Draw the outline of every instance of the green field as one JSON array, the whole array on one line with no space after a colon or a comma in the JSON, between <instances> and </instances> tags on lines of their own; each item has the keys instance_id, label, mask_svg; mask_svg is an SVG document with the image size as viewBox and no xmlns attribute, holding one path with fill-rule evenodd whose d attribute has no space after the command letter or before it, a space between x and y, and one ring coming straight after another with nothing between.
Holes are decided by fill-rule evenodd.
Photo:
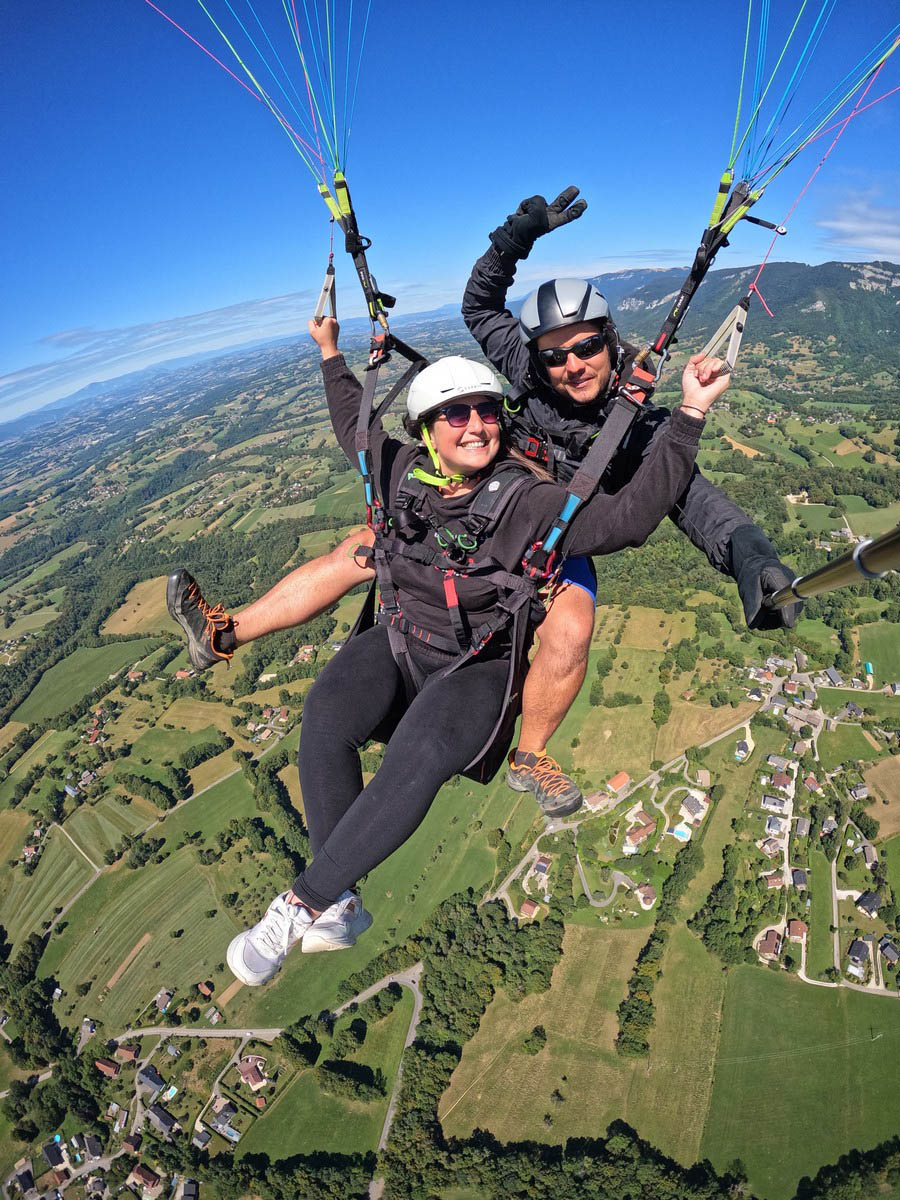
<instances>
[{"instance_id":1,"label":"green field","mask_svg":"<svg viewBox=\"0 0 900 1200\"><path fill-rule=\"evenodd\" d=\"M65 823L65 829L73 839L101 869L104 852L118 844L125 833L133 835L148 826L155 818L136 804L123 805L117 802L111 794L103 797L95 804L83 804Z\"/></svg>"},{"instance_id":2,"label":"green field","mask_svg":"<svg viewBox=\"0 0 900 1200\"><path fill-rule=\"evenodd\" d=\"M239 1154L266 1153L272 1159L283 1158L289 1145L291 1154L309 1154L317 1152L363 1153L376 1150L383 1125L390 1095L412 1014L413 1004L411 992L404 988L402 999L385 1020L369 1025L364 1045L347 1057L347 1061L358 1062L383 1071L387 1084L387 1095L381 1100L364 1103L346 1101L322 1091L317 1085L313 1070L300 1071L241 1139ZM335 1028L339 1031L353 1018L344 1018Z\"/></svg>"},{"instance_id":3,"label":"green field","mask_svg":"<svg viewBox=\"0 0 900 1200\"><path fill-rule=\"evenodd\" d=\"M133 871L123 867L102 876L71 911L69 925L61 936L53 940L41 964L42 974L54 974L71 1001L76 985L89 981L94 985L86 997L77 1001L80 1010L87 1005L111 1037L133 1023L156 1024L156 1009L140 1015L162 985L174 989L182 996L201 978L214 977L215 964L224 960L227 944L237 931L235 921L222 909L208 870L198 866L194 850L184 847L158 865ZM110 991L106 985L140 941L149 934L149 939ZM173 938L172 931L184 929L183 936ZM204 915L216 907L218 911L212 919Z\"/></svg>"},{"instance_id":4,"label":"green field","mask_svg":"<svg viewBox=\"0 0 900 1200\"><path fill-rule=\"evenodd\" d=\"M859 634L860 654L863 662L869 661L873 664L875 681L877 686L900 680L900 638L896 624L876 623L860 627Z\"/></svg>"},{"instance_id":5,"label":"green field","mask_svg":"<svg viewBox=\"0 0 900 1200\"><path fill-rule=\"evenodd\" d=\"M19 758L8 777L0 783L0 806L8 805L13 795L17 783L34 767L45 762L53 755L59 756L73 740L73 735L65 731L48 730Z\"/></svg>"},{"instance_id":6,"label":"green field","mask_svg":"<svg viewBox=\"0 0 900 1200\"><path fill-rule=\"evenodd\" d=\"M859 726L839 724L833 732L824 732L819 736L817 744L819 757L823 770L833 772L842 762L873 761L879 757L879 753L866 738Z\"/></svg>"},{"instance_id":7,"label":"green field","mask_svg":"<svg viewBox=\"0 0 900 1200\"><path fill-rule=\"evenodd\" d=\"M230 1019L266 1025L288 1020L299 1012L316 1012L333 1005L338 981L363 967L383 946L395 944L420 927L443 899L470 886L481 892L493 876L495 854L487 845L487 831L504 825L515 808L517 830L521 819L528 826L536 814L531 797L516 795L505 786L502 773L487 789L465 779L444 786L420 827L393 856L370 873L362 888L366 907L374 916L374 925L355 948L341 954L290 957L278 979L264 989L244 989L229 1008Z\"/></svg>"},{"instance_id":8,"label":"green field","mask_svg":"<svg viewBox=\"0 0 900 1200\"><path fill-rule=\"evenodd\" d=\"M810 929L807 941L807 952L806 973L813 979L822 978L824 971L834 965L833 938L830 929L833 919L831 876L831 865L823 852L811 850L809 856L809 891L811 906L806 919Z\"/></svg>"},{"instance_id":9,"label":"green field","mask_svg":"<svg viewBox=\"0 0 900 1200\"><path fill-rule=\"evenodd\" d=\"M233 818L255 812L251 793L239 773L222 782L165 818L152 835L166 838L164 850L172 853L160 864L132 870L122 865L103 873L68 914L66 931L52 939L40 966L43 974L57 974L61 985L71 995L75 985L92 979L94 986L85 1003L92 1004L111 1032L121 1031L163 984L185 994L201 976L217 979L217 990L230 976L212 973L217 963L224 961L226 946L236 930L237 922L222 905L220 893L234 886L223 866L200 867L193 848L174 849L185 833L201 830L208 841ZM101 1004L98 1000L108 981L138 941L148 932L152 938ZM169 935L178 928L185 932L176 939ZM204 915L215 908L215 918Z\"/></svg>"},{"instance_id":10,"label":"green field","mask_svg":"<svg viewBox=\"0 0 900 1200\"><path fill-rule=\"evenodd\" d=\"M814 533L821 534L828 533L843 526L843 520L829 516L829 507L823 504L811 504L790 505L789 510L797 521Z\"/></svg>"},{"instance_id":11,"label":"green field","mask_svg":"<svg viewBox=\"0 0 900 1200\"><path fill-rule=\"evenodd\" d=\"M816 988L788 975L742 966L729 971L711 1104L701 1149L720 1171L737 1156L745 1163L753 1192L763 1200L789 1200L802 1175L814 1175L819 1167L854 1149L866 1150L897 1133L895 1059L900 1040L900 1005L889 999L870 997L844 989Z\"/></svg>"},{"instance_id":12,"label":"green field","mask_svg":"<svg viewBox=\"0 0 900 1200\"><path fill-rule=\"evenodd\" d=\"M56 907L64 906L91 877L93 872L85 859L57 827L47 834L47 844L37 868L31 876L25 876L22 866L16 867L13 880L0 905L0 922L5 928L11 940L16 943L32 932L40 932L43 922L51 918Z\"/></svg>"},{"instance_id":13,"label":"green field","mask_svg":"<svg viewBox=\"0 0 900 1200\"><path fill-rule=\"evenodd\" d=\"M28 722L50 718L62 713L82 699L95 687L126 666L137 662L159 644L159 639L147 638L133 641L112 643L98 647L80 647L60 663L46 671L31 693L12 715L14 720Z\"/></svg>"},{"instance_id":14,"label":"green field","mask_svg":"<svg viewBox=\"0 0 900 1200\"><path fill-rule=\"evenodd\" d=\"M6 590L0 592L0 605L5 604L8 598L20 595L33 585L48 577L67 559L72 557L87 548L87 543L80 541L60 551L35 568L15 584L10 585Z\"/></svg>"},{"instance_id":15,"label":"green field","mask_svg":"<svg viewBox=\"0 0 900 1200\"><path fill-rule=\"evenodd\" d=\"M866 508L864 512L848 513L848 521L854 533L858 535L870 537L877 536L888 531L896 526L900 520L900 500L880 509Z\"/></svg>"}]
</instances>

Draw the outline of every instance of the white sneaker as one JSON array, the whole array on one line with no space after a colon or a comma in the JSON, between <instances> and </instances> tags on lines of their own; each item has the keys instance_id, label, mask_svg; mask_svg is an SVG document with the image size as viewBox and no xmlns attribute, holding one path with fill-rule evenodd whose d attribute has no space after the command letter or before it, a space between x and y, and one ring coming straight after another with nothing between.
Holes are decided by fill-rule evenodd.
<instances>
[{"instance_id":1,"label":"white sneaker","mask_svg":"<svg viewBox=\"0 0 900 1200\"><path fill-rule=\"evenodd\" d=\"M372 925L372 916L364 908L358 894L352 891L345 891L338 900L309 925L302 937L302 952L310 953L343 949L354 945L358 936Z\"/></svg>"},{"instance_id":2,"label":"white sneaker","mask_svg":"<svg viewBox=\"0 0 900 1200\"><path fill-rule=\"evenodd\" d=\"M280 970L288 951L300 941L314 920L305 907L287 902L286 892L279 895L272 901L262 919L253 927L238 934L229 944L226 957L228 965L235 977L247 985L254 986L264 984Z\"/></svg>"}]
</instances>

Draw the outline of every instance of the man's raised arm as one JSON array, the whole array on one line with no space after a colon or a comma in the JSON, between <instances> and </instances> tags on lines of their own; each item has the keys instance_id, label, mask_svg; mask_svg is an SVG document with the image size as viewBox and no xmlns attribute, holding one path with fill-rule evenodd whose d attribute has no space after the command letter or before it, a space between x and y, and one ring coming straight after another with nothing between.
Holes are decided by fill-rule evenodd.
<instances>
[{"instance_id":1,"label":"man's raised arm","mask_svg":"<svg viewBox=\"0 0 900 1200\"><path fill-rule=\"evenodd\" d=\"M515 387L523 385L530 367L530 355L519 334L518 322L506 306L506 297L514 279L517 261L527 257L537 238L581 216L587 206L584 200L575 200L579 189L570 186L550 204L540 195L522 201L516 211L500 226L490 234L491 247L474 265L463 297L462 313L466 326L478 342L489 362Z\"/></svg>"}]
</instances>

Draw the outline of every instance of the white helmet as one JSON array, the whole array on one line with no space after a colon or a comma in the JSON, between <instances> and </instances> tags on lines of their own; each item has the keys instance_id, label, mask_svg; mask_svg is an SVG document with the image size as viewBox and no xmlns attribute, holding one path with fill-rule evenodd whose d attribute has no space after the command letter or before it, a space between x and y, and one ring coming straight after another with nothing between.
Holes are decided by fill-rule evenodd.
<instances>
[{"instance_id":1,"label":"white helmet","mask_svg":"<svg viewBox=\"0 0 900 1200\"><path fill-rule=\"evenodd\" d=\"M460 356L448 356L440 359L423 369L415 378L409 388L407 399L407 414L410 422L418 422L429 413L457 399L478 394L503 400L503 390L499 379L490 368L483 364Z\"/></svg>"}]
</instances>

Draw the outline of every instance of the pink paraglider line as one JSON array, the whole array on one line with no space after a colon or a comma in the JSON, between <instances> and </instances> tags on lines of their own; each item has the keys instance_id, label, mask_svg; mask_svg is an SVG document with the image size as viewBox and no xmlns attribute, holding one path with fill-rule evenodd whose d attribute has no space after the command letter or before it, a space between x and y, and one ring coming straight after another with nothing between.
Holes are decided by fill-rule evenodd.
<instances>
[{"instance_id":1,"label":"pink paraglider line","mask_svg":"<svg viewBox=\"0 0 900 1200\"><path fill-rule=\"evenodd\" d=\"M258 102L266 104L271 110L276 118L291 136L322 164L324 171L324 161L321 154L321 150L312 146L300 135L295 131L287 120L268 97L264 98L251 88L212 52L160 8L151 0L144 0L148 5L186 37L218 65L250 95Z\"/></svg>"}]
</instances>

